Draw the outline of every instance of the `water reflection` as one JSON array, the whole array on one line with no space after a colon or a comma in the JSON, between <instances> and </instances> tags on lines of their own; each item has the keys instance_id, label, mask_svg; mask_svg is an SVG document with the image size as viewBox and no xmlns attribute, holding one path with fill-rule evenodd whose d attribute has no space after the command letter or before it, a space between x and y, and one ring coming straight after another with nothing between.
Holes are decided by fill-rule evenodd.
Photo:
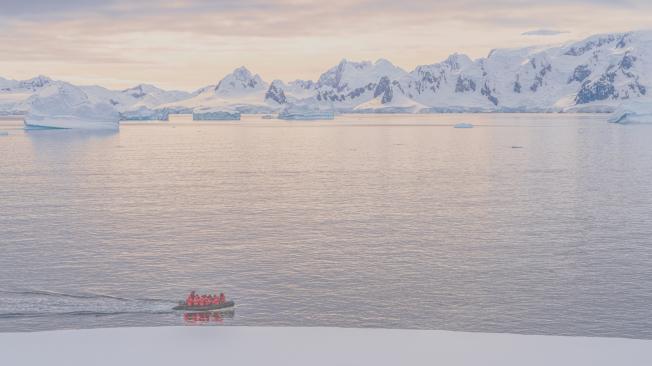
<instances>
[{"instance_id":1,"label":"water reflection","mask_svg":"<svg viewBox=\"0 0 652 366\"><path fill-rule=\"evenodd\" d=\"M35 129L25 128L24 130L27 136L36 141L54 141L52 140L68 142L77 140L105 138L119 134L119 130L90 130L68 129Z\"/></svg>"},{"instance_id":2,"label":"water reflection","mask_svg":"<svg viewBox=\"0 0 652 366\"><path fill-rule=\"evenodd\" d=\"M224 324L412 328L652 338L652 282L648 271L652 260L650 213L652 209L652 129L644 126L633 128L607 124L601 116L549 115L420 115L412 116L342 116L328 124L246 121L236 124L125 125L115 134L46 131L22 132L0 141L0 248L0 287L41 289L65 293L92 292L133 299L176 299L183 288L218 288L248 304L238 309L238 317ZM186 321L182 312L168 312L175 302L143 305L133 314L134 306L116 305L119 314L102 317L49 315L48 323L24 318L0 319L0 331L122 326L181 325ZM9 314L30 311L31 304L1 296L0 311ZM187 315L188 324L213 324L214 315ZM449 126L460 119L483 127L461 132ZM103 300L88 310L115 311ZM39 310L56 312L49 300Z\"/></svg>"},{"instance_id":3,"label":"water reflection","mask_svg":"<svg viewBox=\"0 0 652 366\"><path fill-rule=\"evenodd\" d=\"M89 155L93 155L93 151L100 153L115 145L119 135L119 131L101 130L81 130L49 129L25 129L25 135L30 143L32 149L37 162L49 164L66 164L74 160L82 159L82 161Z\"/></svg>"},{"instance_id":4,"label":"water reflection","mask_svg":"<svg viewBox=\"0 0 652 366\"><path fill-rule=\"evenodd\" d=\"M186 324L192 324L223 323L225 319L234 319L235 310L233 308L232 310L212 312L209 311L205 312L196 312L184 313L183 318Z\"/></svg>"}]
</instances>

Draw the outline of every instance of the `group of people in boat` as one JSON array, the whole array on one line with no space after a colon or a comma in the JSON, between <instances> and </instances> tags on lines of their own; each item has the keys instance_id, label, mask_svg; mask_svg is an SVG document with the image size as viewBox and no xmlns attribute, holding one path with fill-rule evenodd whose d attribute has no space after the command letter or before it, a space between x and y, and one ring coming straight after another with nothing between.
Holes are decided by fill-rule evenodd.
<instances>
[{"instance_id":1,"label":"group of people in boat","mask_svg":"<svg viewBox=\"0 0 652 366\"><path fill-rule=\"evenodd\" d=\"M192 307L201 307L222 304L226 302L226 298L223 292L218 295L210 294L206 295L201 295L195 294L195 291L192 291L188 296L186 300L186 305Z\"/></svg>"}]
</instances>

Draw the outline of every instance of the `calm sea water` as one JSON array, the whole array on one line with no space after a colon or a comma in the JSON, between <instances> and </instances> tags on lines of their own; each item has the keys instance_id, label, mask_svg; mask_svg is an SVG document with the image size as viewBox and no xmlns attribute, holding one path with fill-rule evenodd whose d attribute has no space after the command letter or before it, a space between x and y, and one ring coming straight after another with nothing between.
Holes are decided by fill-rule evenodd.
<instances>
[{"instance_id":1,"label":"calm sea water","mask_svg":"<svg viewBox=\"0 0 652 366\"><path fill-rule=\"evenodd\" d=\"M10 133L0 137L0 332L71 328L200 324L374 327L437 329L490 332L652 338L652 126L607 124L605 115L478 115L342 116L327 122L280 122L248 116L241 122L194 123L180 116L167 123L124 124L118 133L83 133L71 131L22 131L19 120L0 120L0 129ZM224 291L239 304L234 312L208 318L187 316L169 309L190 290ZM474 129L453 129L452 125L463 120L476 124Z\"/></svg>"}]
</instances>

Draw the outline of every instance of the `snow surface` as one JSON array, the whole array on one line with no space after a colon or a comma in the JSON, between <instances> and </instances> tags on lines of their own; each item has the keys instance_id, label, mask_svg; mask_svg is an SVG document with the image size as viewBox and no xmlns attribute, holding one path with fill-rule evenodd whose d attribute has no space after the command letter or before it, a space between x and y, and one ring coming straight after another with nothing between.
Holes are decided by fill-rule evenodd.
<instances>
[{"instance_id":1,"label":"snow surface","mask_svg":"<svg viewBox=\"0 0 652 366\"><path fill-rule=\"evenodd\" d=\"M497 334L418 330L318 328L246 327L189 327L128 328L69 330L29 333L0 333L0 364L18 366L26 365L107 366L153 365L168 366L207 364L291 366L298 365L324 366L343 365L429 365L459 366L463 365L538 366L599 366L606 365L652 366L652 340Z\"/></svg>"},{"instance_id":2,"label":"snow surface","mask_svg":"<svg viewBox=\"0 0 652 366\"><path fill-rule=\"evenodd\" d=\"M648 101L644 102L629 102L624 104L615 111L609 118L609 122L625 124L630 123L652 123L652 101Z\"/></svg>"}]
</instances>

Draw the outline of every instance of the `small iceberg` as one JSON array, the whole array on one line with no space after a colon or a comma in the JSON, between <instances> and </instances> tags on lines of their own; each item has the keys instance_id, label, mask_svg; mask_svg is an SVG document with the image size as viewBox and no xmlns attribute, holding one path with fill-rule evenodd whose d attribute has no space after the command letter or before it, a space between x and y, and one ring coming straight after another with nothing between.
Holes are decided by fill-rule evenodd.
<instances>
[{"instance_id":1,"label":"small iceberg","mask_svg":"<svg viewBox=\"0 0 652 366\"><path fill-rule=\"evenodd\" d=\"M24 119L24 123L27 129L81 129L104 130L118 130L120 116L118 112L111 104L104 102L91 102L86 94L82 89L67 83L46 87L28 99L27 103L29 107L28 113Z\"/></svg>"},{"instance_id":2,"label":"small iceberg","mask_svg":"<svg viewBox=\"0 0 652 366\"><path fill-rule=\"evenodd\" d=\"M622 105L612 113L607 122L613 123L626 124L633 123L637 124L652 123L652 101L644 102L636 101L638 102L630 102Z\"/></svg>"},{"instance_id":3,"label":"small iceberg","mask_svg":"<svg viewBox=\"0 0 652 366\"><path fill-rule=\"evenodd\" d=\"M165 109L151 109L145 106L141 106L134 110L125 111L121 113L121 119L129 121L145 121L149 120L168 121L169 119L169 110L164 108Z\"/></svg>"},{"instance_id":4,"label":"small iceberg","mask_svg":"<svg viewBox=\"0 0 652 366\"><path fill-rule=\"evenodd\" d=\"M193 112L193 120L198 121L230 120L240 120L241 116L240 112L236 110L225 108L205 107L196 108Z\"/></svg>"},{"instance_id":5,"label":"small iceberg","mask_svg":"<svg viewBox=\"0 0 652 366\"><path fill-rule=\"evenodd\" d=\"M274 116L267 114L265 115L264 115L260 118L265 119L273 119L274 117Z\"/></svg>"},{"instance_id":6,"label":"small iceberg","mask_svg":"<svg viewBox=\"0 0 652 366\"><path fill-rule=\"evenodd\" d=\"M279 113L278 118L285 120L333 120L335 113L333 107L326 107L316 103L301 103L299 104L291 104L287 106Z\"/></svg>"},{"instance_id":7,"label":"small iceberg","mask_svg":"<svg viewBox=\"0 0 652 366\"><path fill-rule=\"evenodd\" d=\"M458 123L454 125L454 128L460 128L464 129L473 128L474 126L473 124L469 123Z\"/></svg>"}]
</instances>

